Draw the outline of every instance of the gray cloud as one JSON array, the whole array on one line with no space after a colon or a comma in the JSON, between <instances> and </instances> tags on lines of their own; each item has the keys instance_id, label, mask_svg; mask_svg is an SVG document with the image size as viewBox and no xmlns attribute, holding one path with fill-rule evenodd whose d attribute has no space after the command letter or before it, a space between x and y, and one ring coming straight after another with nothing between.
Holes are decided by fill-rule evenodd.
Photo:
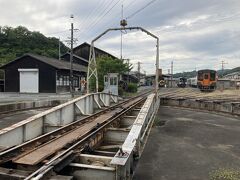
<instances>
[{"instance_id":1,"label":"gray cloud","mask_svg":"<svg viewBox=\"0 0 240 180\"><path fill-rule=\"evenodd\" d=\"M240 44L239 40L240 36L240 1L238 0L172 0L158 0L141 12L127 21L130 26L141 26L160 36L160 64L164 69L165 73L170 66L170 62L174 59L175 71L184 71L205 68L212 68L216 69L220 68L220 60L224 59L228 62L227 67L231 67L240 66ZM26 0L22 1L16 0L0 0L0 26L6 25L14 26L22 25L27 27L31 30L39 31L49 36L61 37L65 41L70 34L68 30L70 26L69 14L74 14L74 26L80 30L74 34L79 39L78 44L86 41L90 42L95 37L109 27L114 27L119 26L119 22L121 15L121 2L124 4L124 17L127 17L149 1L143 0L123 0L115 6L109 14L102 18L106 11L106 7L117 2L117 0L110 1L108 0L93 0L89 1L85 0L38 0L40 1ZM123 38L124 41L123 58L131 58L132 63L139 61L143 62L142 67L149 73L153 72L155 59L155 41L140 32L128 32ZM120 32L114 32L109 34L96 43L97 46L106 50L120 57Z\"/></svg>"}]
</instances>

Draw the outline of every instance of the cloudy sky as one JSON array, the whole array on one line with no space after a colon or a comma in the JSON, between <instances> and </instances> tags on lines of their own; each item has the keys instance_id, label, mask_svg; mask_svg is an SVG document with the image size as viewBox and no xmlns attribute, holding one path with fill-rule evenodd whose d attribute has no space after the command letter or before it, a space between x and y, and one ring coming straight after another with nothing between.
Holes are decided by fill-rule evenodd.
<instances>
[{"instance_id":1,"label":"cloudy sky","mask_svg":"<svg viewBox=\"0 0 240 180\"><path fill-rule=\"evenodd\" d=\"M74 36L78 40L75 46L83 42L90 42L95 37L106 29L114 27L119 27L119 22L121 18L121 7L123 4L123 17L128 19L128 26L140 26L148 30L157 35L160 39L160 68L161 66L166 74L173 59L174 65L174 72L180 72L206 68L220 69L222 60L226 61L225 68L231 68L240 66L240 0L134 0L37 0L0 0L0 26L6 25L15 27L19 25L26 26L29 30L39 31L47 36L60 37L63 42L70 36L70 14L74 14L74 25L76 29ZM123 58L130 58L130 62L136 67L136 63L140 60L142 71L149 73L153 73L156 53L156 41L144 33L135 31L129 32L123 34ZM96 42L96 46L120 57L120 32L113 32L108 34ZM153 2L148 7L144 8L149 2Z\"/></svg>"}]
</instances>

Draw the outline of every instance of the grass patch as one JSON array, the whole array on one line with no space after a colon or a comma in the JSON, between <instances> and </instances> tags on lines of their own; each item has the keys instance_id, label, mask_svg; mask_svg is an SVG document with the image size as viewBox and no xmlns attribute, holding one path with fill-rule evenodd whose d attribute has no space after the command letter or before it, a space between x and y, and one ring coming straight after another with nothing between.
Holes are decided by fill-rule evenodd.
<instances>
[{"instance_id":1,"label":"grass patch","mask_svg":"<svg viewBox=\"0 0 240 180\"><path fill-rule=\"evenodd\" d=\"M161 119L161 118L160 114L159 109L155 117L153 126L161 126L165 125L166 121Z\"/></svg>"},{"instance_id":2,"label":"grass patch","mask_svg":"<svg viewBox=\"0 0 240 180\"><path fill-rule=\"evenodd\" d=\"M228 169L223 168L216 170L210 173L210 180L240 180L240 171L235 169Z\"/></svg>"},{"instance_id":3,"label":"grass patch","mask_svg":"<svg viewBox=\"0 0 240 180\"><path fill-rule=\"evenodd\" d=\"M123 93L123 97L126 98L137 96L139 94L137 92L133 93L124 91Z\"/></svg>"}]
</instances>

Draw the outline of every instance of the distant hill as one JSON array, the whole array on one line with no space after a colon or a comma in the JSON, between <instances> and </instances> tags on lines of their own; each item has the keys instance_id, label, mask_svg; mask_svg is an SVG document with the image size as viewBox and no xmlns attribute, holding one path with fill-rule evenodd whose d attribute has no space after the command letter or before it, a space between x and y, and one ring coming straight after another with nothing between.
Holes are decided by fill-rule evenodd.
<instances>
[{"instance_id":1,"label":"distant hill","mask_svg":"<svg viewBox=\"0 0 240 180\"><path fill-rule=\"evenodd\" d=\"M194 69L194 71L179 73L174 74L173 77L176 78L182 77L191 78L196 76L197 73ZM219 70L217 71L218 75L222 75L223 72L223 76L224 75L240 71L240 67L236 67L238 68L230 69L225 69L222 73L222 70Z\"/></svg>"},{"instance_id":2,"label":"distant hill","mask_svg":"<svg viewBox=\"0 0 240 180\"><path fill-rule=\"evenodd\" d=\"M183 77L187 78L191 78L196 76L197 74L197 73L194 69L194 71L187 72L177 73L172 76L175 78Z\"/></svg>"},{"instance_id":3,"label":"distant hill","mask_svg":"<svg viewBox=\"0 0 240 180\"><path fill-rule=\"evenodd\" d=\"M15 28L10 27L6 26L2 27L0 25L0 66L10 61L15 59L17 57L21 56L26 53L33 53L50 57L58 58L58 45L59 43L57 38L50 38L46 37L42 34L39 32L33 32L22 26L19 26ZM62 43L61 44L61 53L63 53L67 52L68 48Z\"/></svg>"},{"instance_id":4,"label":"distant hill","mask_svg":"<svg viewBox=\"0 0 240 180\"><path fill-rule=\"evenodd\" d=\"M224 75L236 72L240 72L240 67L236 67L236 68L226 70L224 73Z\"/></svg>"}]
</instances>

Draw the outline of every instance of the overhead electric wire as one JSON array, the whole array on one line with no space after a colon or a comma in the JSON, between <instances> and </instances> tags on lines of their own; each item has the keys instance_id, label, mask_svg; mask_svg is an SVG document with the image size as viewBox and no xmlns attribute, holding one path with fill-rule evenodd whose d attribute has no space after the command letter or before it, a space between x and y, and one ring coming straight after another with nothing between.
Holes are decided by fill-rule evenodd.
<instances>
[{"instance_id":1,"label":"overhead electric wire","mask_svg":"<svg viewBox=\"0 0 240 180\"><path fill-rule=\"evenodd\" d=\"M90 29L90 27L93 27L99 23L101 19L103 19L108 13L107 11L105 14L105 15L98 20L98 22L94 23L94 22L87 27L89 28L87 28L84 30L79 31L78 33L83 34L85 34L86 30L89 29ZM136 3L136 0L132 0L134 1L130 1L125 7L124 10L128 10L132 5ZM116 24L116 23L115 19L114 21L110 21L106 24L105 22L104 27L109 27L109 23L111 25ZM109 13L110 12L115 6L116 5L121 1L117 1L111 9L109 9ZM119 13L115 16L113 17L115 17L119 15L121 15L121 13ZM91 35L89 33L88 35L86 34L87 37ZM93 32L95 33L98 31L96 30ZM126 0L123 0L122 3L123 5L123 2Z\"/></svg>"},{"instance_id":2,"label":"overhead electric wire","mask_svg":"<svg viewBox=\"0 0 240 180\"><path fill-rule=\"evenodd\" d=\"M86 23L87 21L92 19L93 18L92 14L93 16L93 13L97 13L96 14L101 11L101 10L101 9L105 8L106 3L107 5L108 0L105 0L103 3L102 1L100 6L96 6L88 15L84 20L85 21L80 22L80 26L79 24L80 27ZM99 10L100 10L100 11L96 11Z\"/></svg>"},{"instance_id":3,"label":"overhead electric wire","mask_svg":"<svg viewBox=\"0 0 240 180\"><path fill-rule=\"evenodd\" d=\"M139 9L127 17L126 19L129 19L133 17L140 12L149 6L156 1L158 0L153 0L151 1L143 6L143 7Z\"/></svg>"},{"instance_id":4,"label":"overhead electric wire","mask_svg":"<svg viewBox=\"0 0 240 180\"><path fill-rule=\"evenodd\" d=\"M130 3L125 6L125 11L127 9L135 3L138 1L134 0L130 2L128 2Z\"/></svg>"},{"instance_id":5,"label":"overhead electric wire","mask_svg":"<svg viewBox=\"0 0 240 180\"><path fill-rule=\"evenodd\" d=\"M52 32L54 33L43 34L46 36L51 35L58 34L69 31L70 30L62 30L64 31Z\"/></svg>"},{"instance_id":6,"label":"overhead electric wire","mask_svg":"<svg viewBox=\"0 0 240 180\"><path fill-rule=\"evenodd\" d=\"M125 6L124 10L127 15L127 13L126 12L130 10L131 8L130 7L134 5L135 5L136 1L137 2L139 1L134 0L130 2ZM125 16L125 18L126 18L126 17Z\"/></svg>"},{"instance_id":7,"label":"overhead electric wire","mask_svg":"<svg viewBox=\"0 0 240 180\"><path fill-rule=\"evenodd\" d=\"M118 0L108 11L104 14L96 21L91 25L87 28L89 29L95 27L107 14L122 0ZM124 2L125 0L122 1Z\"/></svg>"},{"instance_id":8,"label":"overhead electric wire","mask_svg":"<svg viewBox=\"0 0 240 180\"><path fill-rule=\"evenodd\" d=\"M102 11L101 12L93 21L93 22L85 26L87 27L85 29L81 29L81 31L79 33L81 32L82 33L89 29L91 29L89 28L96 24L96 22L100 21L99 20L99 16L101 18L103 16L105 16L106 12L109 12L109 6L111 10L113 8L111 6L114 1L115 0L111 0L110 3L107 4L106 8ZM117 3L120 1L121 0L118 0ZM112 6L115 6L116 2L115 4Z\"/></svg>"},{"instance_id":9,"label":"overhead electric wire","mask_svg":"<svg viewBox=\"0 0 240 180\"><path fill-rule=\"evenodd\" d=\"M103 5L102 9L100 5L99 7L97 6L95 7L101 11L99 11L95 12L96 15L90 19L89 18L89 23L85 24L82 25L82 28L79 29L81 30L77 33L81 33L85 34L84 31L85 33L86 29L88 29L87 27L91 26L99 17L100 16L104 13L106 12L106 11L110 6L114 0L109 1L111 2L107 1L105 2L107 3L103 3ZM98 14L99 13L101 14ZM86 28L83 28L84 27Z\"/></svg>"},{"instance_id":10,"label":"overhead electric wire","mask_svg":"<svg viewBox=\"0 0 240 180\"><path fill-rule=\"evenodd\" d=\"M101 17L98 18L100 19L96 19L98 20L94 22L87 28L90 29L97 25L106 15L110 13L113 8L120 2L122 1L122 3L126 0L119 0L115 2L116 3L112 5L114 6L110 6L112 7L106 11L104 15L103 13ZM86 30L83 31L79 33L83 33L84 34ZM130 4L129 2L128 6ZM131 4L133 3L132 1ZM121 14L120 12L119 14Z\"/></svg>"},{"instance_id":11,"label":"overhead electric wire","mask_svg":"<svg viewBox=\"0 0 240 180\"><path fill-rule=\"evenodd\" d=\"M120 23L118 22L114 20L115 21L109 21L102 26L103 27L107 27L112 26L112 25L117 23L118 24ZM124 10L129 9L129 7L133 5L136 1L137 0L132 0L134 1L130 1L125 7ZM118 13L115 17L114 15L115 18L119 16L120 18L121 13L122 12ZM92 33L96 33L98 31L96 30ZM84 32L79 32L82 33L84 34ZM126 0L123 0L122 4L124 1ZM88 34L87 36L89 36Z\"/></svg>"}]
</instances>

